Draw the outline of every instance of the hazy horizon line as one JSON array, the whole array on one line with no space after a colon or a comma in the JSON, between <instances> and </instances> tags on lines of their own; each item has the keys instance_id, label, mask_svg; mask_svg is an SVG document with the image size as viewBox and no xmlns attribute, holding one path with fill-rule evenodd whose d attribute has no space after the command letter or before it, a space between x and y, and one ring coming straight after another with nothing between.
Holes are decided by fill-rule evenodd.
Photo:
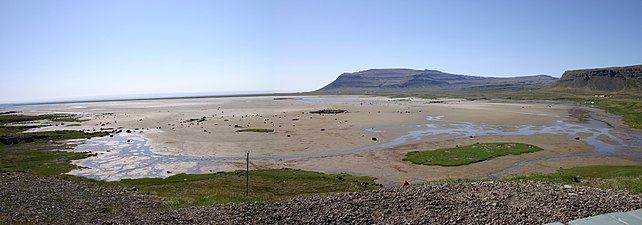
<instances>
[{"instance_id":1,"label":"hazy horizon line","mask_svg":"<svg viewBox=\"0 0 642 225\"><path fill-rule=\"evenodd\" d=\"M95 96L67 97L46 99L28 100L6 101L0 102L0 105L33 105L40 104L73 103L82 102L105 101L114 101L137 100L169 99L176 98L195 98L210 97L233 96L253 95L276 94L288 94L306 92L299 90L292 90L288 91L284 90L258 90L254 91L232 91L210 92L184 92L162 93L127 94L121 95Z\"/></svg>"}]
</instances>

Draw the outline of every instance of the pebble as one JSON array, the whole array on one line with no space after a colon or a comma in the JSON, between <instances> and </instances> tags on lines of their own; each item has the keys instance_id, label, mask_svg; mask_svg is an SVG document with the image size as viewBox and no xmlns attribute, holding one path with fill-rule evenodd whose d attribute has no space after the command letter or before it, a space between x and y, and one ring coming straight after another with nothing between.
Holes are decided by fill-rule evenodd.
<instances>
[{"instance_id":1,"label":"pebble","mask_svg":"<svg viewBox=\"0 0 642 225\"><path fill-rule=\"evenodd\" d=\"M215 224L541 224L553 222L564 222L611 212L636 210L642 208L642 194L575 186L526 181L503 181L433 184L389 188L373 191L339 193L273 202L256 202L232 203L168 210L162 210L159 198L138 192L136 188L98 185L93 183L76 180L66 180L56 177L45 177L19 173L0 173L0 224Z\"/></svg>"},{"instance_id":2,"label":"pebble","mask_svg":"<svg viewBox=\"0 0 642 225\"><path fill-rule=\"evenodd\" d=\"M314 224L541 224L560 221L565 222L572 220L611 212L632 210L642 208L642 194L574 186L573 191L581 191L583 195L570 195L562 185L526 181L512 182L496 181L488 182L445 184L432 184L421 186L386 188L381 190L331 194L322 196L295 199L277 202L252 202L223 204L211 206L185 208L172 211L151 213L121 220L110 221L115 223L138 224Z\"/></svg>"}]
</instances>

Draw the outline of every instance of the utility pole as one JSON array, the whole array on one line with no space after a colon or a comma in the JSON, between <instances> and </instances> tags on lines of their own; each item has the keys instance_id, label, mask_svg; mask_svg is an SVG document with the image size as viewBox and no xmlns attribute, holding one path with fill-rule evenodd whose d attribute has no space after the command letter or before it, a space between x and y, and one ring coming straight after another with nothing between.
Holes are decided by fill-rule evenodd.
<instances>
[{"instance_id":1,"label":"utility pole","mask_svg":"<svg viewBox=\"0 0 642 225\"><path fill-rule=\"evenodd\" d=\"M246 154L246 193L245 193L247 197L249 194L249 150Z\"/></svg>"}]
</instances>

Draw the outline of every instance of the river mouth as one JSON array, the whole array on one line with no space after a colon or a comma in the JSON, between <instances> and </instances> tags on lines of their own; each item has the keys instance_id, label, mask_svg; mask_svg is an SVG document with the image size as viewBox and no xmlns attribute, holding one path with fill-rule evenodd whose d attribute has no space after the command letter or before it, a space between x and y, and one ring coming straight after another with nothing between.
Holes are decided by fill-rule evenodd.
<instances>
[{"instance_id":1,"label":"river mouth","mask_svg":"<svg viewBox=\"0 0 642 225\"><path fill-rule=\"evenodd\" d=\"M317 154L296 154L280 156L257 155L250 157L254 160L270 160L275 162L284 160L334 156L385 149L410 143L439 141L484 136L522 136L542 134L563 135L568 137L569 141L583 141L593 146L593 152L584 154L564 155L520 161L507 168L487 173L484 177L492 178L505 175L539 161L594 156L615 156L640 160L642 157L639 151L642 147L642 133L638 131L618 132L606 123L589 118L581 122L563 119L558 116L545 114L532 114L533 116L556 117L554 125L542 126L529 125L507 126L491 125L483 123L449 120L447 116L425 116L426 123L417 124L407 133L386 142L359 148L339 150L331 153ZM72 170L69 174L100 180L113 181L123 179L129 179L155 177L166 177L179 173L201 174L219 171L231 168L228 164L244 159L243 155L222 157L210 156L198 156L167 154L161 154L154 151L152 146L144 135L148 133L163 132L155 129L135 131L131 133L122 132L109 137L93 138L77 146L75 151L96 153L96 156L72 162L85 168ZM386 132L377 128L372 128L367 132L376 133Z\"/></svg>"}]
</instances>

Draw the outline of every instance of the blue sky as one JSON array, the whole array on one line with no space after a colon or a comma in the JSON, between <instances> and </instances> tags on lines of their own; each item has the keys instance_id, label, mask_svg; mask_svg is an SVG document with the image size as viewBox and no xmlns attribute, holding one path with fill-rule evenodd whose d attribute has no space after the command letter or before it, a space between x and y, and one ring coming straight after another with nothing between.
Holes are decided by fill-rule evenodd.
<instances>
[{"instance_id":1,"label":"blue sky","mask_svg":"<svg viewBox=\"0 0 642 225\"><path fill-rule=\"evenodd\" d=\"M543 0L539 1L312 1L209 1L142 1L0 0L0 77L3 83L0 92L0 102L28 101L50 99L159 93L216 92L268 90L273 91L307 91L319 88L334 80L338 74L374 68L399 68L432 69L461 74L488 76L508 76L546 74L559 77L564 70L572 69L642 64L642 1Z\"/></svg>"}]
</instances>

